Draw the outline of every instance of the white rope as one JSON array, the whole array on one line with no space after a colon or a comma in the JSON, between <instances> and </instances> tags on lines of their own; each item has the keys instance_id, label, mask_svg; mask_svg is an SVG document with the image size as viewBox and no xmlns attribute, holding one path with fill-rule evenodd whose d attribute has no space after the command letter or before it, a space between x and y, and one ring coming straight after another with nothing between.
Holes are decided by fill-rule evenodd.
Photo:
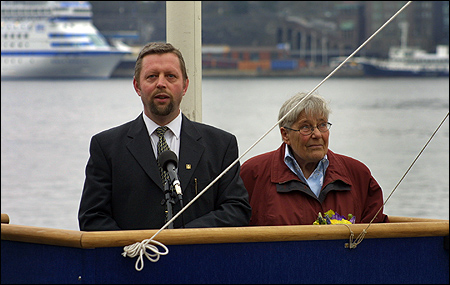
<instances>
[{"instance_id":1,"label":"white rope","mask_svg":"<svg viewBox=\"0 0 450 285\"><path fill-rule=\"evenodd\" d=\"M121 254L125 257L129 256L127 257L133 258L139 255L139 257L136 262L135 267L136 271L141 271L144 266L144 261L143 256L145 255L149 260L153 262L157 262L161 255L167 255L169 251L167 247L163 244L154 240L148 239L139 243L139 242L124 247L124 252ZM159 245L166 251L160 252L155 245ZM146 251L147 249L153 252L153 254ZM148 244L152 242L154 244Z\"/></svg>"},{"instance_id":2,"label":"white rope","mask_svg":"<svg viewBox=\"0 0 450 285\"><path fill-rule=\"evenodd\" d=\"M196 196L175 215L159 230L149 239L145 240L140 243L135 243L132 247L133 253L129 254L130 249L129 246L124 247L123 256L128 256L133 257L138 254L134 252L139 250L140 258L136 264L136 269L140 271L143 267L143 261L142 255L145 254L151 261L155 262L159 260L159 256L155 259L150 259L145 251L148 241L152 241L156 236L179 216L193 203L199 198L226 173L235 165L254 147L264 138L287 116L299 105L305 100L336 72L355 54L363 47L388 24L413 1L409 1L386 22L362 44L340 64L327 76L298 103L280 119L265 133L240 156L219 175ZM142 262L142 266L138 269L137 265L140 260ZM161 254L156 249L155 254ZM163 246L161 243L157 242L159 245ZM166 247L167 252L165 254L169 253Z\"/></svg>"}]
</instances>

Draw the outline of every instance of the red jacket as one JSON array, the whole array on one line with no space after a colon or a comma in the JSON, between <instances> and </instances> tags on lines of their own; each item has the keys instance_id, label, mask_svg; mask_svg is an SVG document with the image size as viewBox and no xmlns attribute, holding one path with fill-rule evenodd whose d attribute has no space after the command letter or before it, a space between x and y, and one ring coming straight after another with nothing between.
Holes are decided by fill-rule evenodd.
<instances>
[{"instance_id":1,"label":"red jacket","mask_svg":"<svg viewBox=\"0 0 450 285\"><path fill-rule=\"evenodd\" d=\"M315 196L308 186L299 179L284 163L285 147L284 142L277 150L259 155L249 159L242 165L240 174L249 193L250 203L252 210L250 225L268 226L281 225L312 225L320 211L323 214L330 209L346 217L350 214L356 215L356 223L369 223L383 204L382 189L372 176L370 170L361 162L347 156L336 154L329 150L327 154L329 165L326 171L322 188L319 197ZM382 208L373 222L388 222L388 216L383 213Z\"/></svg>"}]
</instances>

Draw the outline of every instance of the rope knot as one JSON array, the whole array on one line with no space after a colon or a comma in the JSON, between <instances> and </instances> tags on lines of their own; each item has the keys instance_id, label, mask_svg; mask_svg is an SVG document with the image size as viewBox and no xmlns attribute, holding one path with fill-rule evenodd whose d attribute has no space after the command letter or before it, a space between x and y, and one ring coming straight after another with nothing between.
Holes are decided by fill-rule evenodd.
<instances>
[{"instance_id":1,"label":"rope knot","mask_svg":"<svg viewBox=\"0 0 450 285\"><path fill-rule=\"evenodd\" d=\"M157 241L150 239L148 239L141 242L137 242L131 245L125 246L122 256L127 257L127 256L131 258L135 257L139 254L139 257L136 262L135 267L137 271L142 271L144 264L143 256L145 255L147 259L153 262L157 262L161 255L167 255L169 252L168 248L163 244ZM156 245L161 246L164 250L164 252L159 251ZM154 253L149 253L146 251L148 249ZM152 242L154 244L148 244Z\"/></svg>"},{"instance_id":2,"label":"rope knot","mask_svg":"<svg viewBox=\"0 0 450 285\"><path fill-rule=\"evenodd\" d=\"M362 230L362 231L356 239L356 241L353 241L354 235L354 234L349 225L345 224L344 225L349 229L350 233L349 242L347 243L345 243L345 248L353 249L357 247L357 245L361 243L364 238L366 233L367 233L366 228Z\"/></svg>"}]
</instances>

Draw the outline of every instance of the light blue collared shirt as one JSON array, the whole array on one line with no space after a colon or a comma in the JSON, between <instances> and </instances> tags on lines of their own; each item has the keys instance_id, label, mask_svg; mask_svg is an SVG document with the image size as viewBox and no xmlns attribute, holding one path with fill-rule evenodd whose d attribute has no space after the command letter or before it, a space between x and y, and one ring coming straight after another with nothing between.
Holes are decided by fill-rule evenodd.
<instances>
[{"instance_id":1,"label":"light blue collared shirt","mask_svg":"<svg viewBox=\"0 0 450 285\"><path fill-rule=\"evenodd\" d=\"M164 136L169 147L177 156L178 159L179 157L180 139L182 119L181 110L179 114L173 121L166 125L169 129ZM157 153L157 146L159 139L156 130L160 126L153 121L149 118L144 113L143 116L145 124L150 135L151 142L154 152L155 158L158 158Z\"/></svg>"},{"instance_id":2,"label":"light blue collared shirt","mask_svg":"<svg viewBox=\"0 0 450 285\"><path fill-rule=\"evenodd\" d=\"M318 197L320 193L322 187L325 174L327 168L329 164L329 161L326 154L323 159L319 162L316 168L313 172L308 179L306 179L300 167L294 157L291 153L288 145L286 145L284 161L288 168L292 171L304 182L309 186L314 194Z\"/></svg>"}]
</instances>

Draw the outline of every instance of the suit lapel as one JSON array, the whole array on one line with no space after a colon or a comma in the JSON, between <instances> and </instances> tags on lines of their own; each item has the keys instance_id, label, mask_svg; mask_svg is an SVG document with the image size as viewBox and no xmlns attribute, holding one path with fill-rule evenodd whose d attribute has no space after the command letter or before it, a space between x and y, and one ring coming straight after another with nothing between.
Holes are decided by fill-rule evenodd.
<instances>
[{"instance_id":1,"label":"suit lapel","mask_svg":"<svg viewBox=\"0 0 450 285\"><path fill-rule=\"evenodd\" d=\"M195 126L187 117L183 115L180 143L180 152L179 157L178 172L180 180L182 186L186 186L192 177L193 174L198 165L204 151L204 147L201 141L201 135Z\"/></svg>"},{"instance_id":2,"label":"suit lapel","mask_svg":"<svg viewBox=\"0 0 450 285\"><path fill-rule=\"evenodd\" d=\"M131 153L135 158L150 178L163 190L162 185L160 174L154 153L151 145L150 138L141 113L141 114L134 122L131 126L127 134L130 140L127 144L127 147Z\"/></svg>"},{"instance_id":3,"label":"suit lapel","mask_svg":"<svg viewBox=\"0 0 450 285\"><path fill-rule=\"evenodd\" d=\"M193 123L188 118L183 115L180 143L180 150L178 168L178 172L181 184L182 185L187 185L199 163L199 162L204 151L204 147L201 142L201 135ZM132 124L127 134L130 140L127 144L127 147L149 177L163 190L161 179L157 163L153 151L150 140L149 135L142 117L142 113Z\"/></svg>"}]
</instances>

